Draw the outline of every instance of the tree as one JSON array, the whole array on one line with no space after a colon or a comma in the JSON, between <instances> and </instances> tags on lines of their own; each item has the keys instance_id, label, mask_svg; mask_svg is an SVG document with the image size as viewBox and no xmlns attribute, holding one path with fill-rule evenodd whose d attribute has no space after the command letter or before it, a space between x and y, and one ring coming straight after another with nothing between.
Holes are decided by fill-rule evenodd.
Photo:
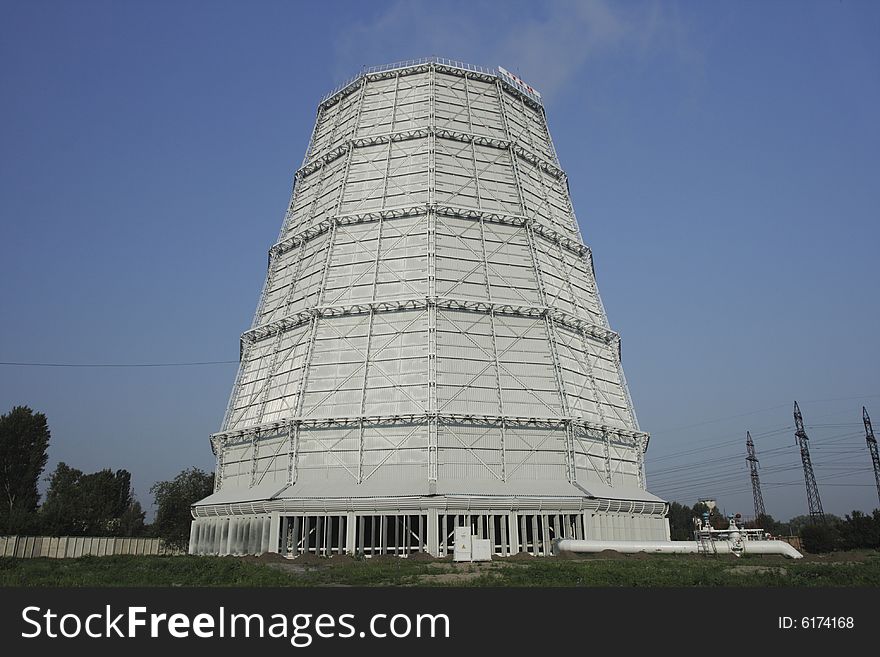
<instances>
[{"instance_id":1,"label":"tree","mask_svg":"<svg viewBox=\"0 0 880 657\"><path fill-rule=\"evenodd\" d=\"M131 503L119 519L119 530L118 535L127 537L140 536L144 534L146 529L144 521L145 514L140 503L133 499Z\"/></svg>"},{"instance_id":2,"label":"tree","mask_svg":"<svg viewBox=\"0 0 880 657\"><path fill-rule=\"evenodd\" d=\"M80 511L81 501L76 493L76 485L83 472L67 466L64 462L60 462L53 473L48 477L49 485L47 493L47 498L40 510L40 524L43 532L49 535L58 535L74 533L69 531Z\"/></svg>"},{"instance_id":3,"label":"tree","mask_svg":"<svg viewBox=\"0 0 880 657\"><path fill-rule=\"evenodd\" d=\"M670 503L668 517L670 528L670 536L673 541L686 541L693 540L694 522L693 524L694 512L692 508L674 501Z\"/></svg>"},{"instance_id":4,"label":"tree","mask_svg":"<svg viewBox=\"0 0 880 657\"><path fill-rule=\"evenodd\" d=\"M778 534L780 533L782 525L773 519L772 515L764 514L757 517L746 525L749 528L757 528L765 530L765 532L772 534Z\"/></svg>"},{"instance_id":5,"label":"tree","mask_svg":"<svg viewBox=\"0 0 880 657\"><path fill-rule=\"evenodd\" d=\"M154 494L155 504L157 510L153 528L156 535L162 538L170 545L183 549L188 543L192 518L190 510L191 505L211 494L214 487L214 474L205 472L199 468L193 467L179 473L172 481L156 482L149 491Z\"/></svg>"},{"instance_id":6,"label":"tree","mask_svg":"<svg viewBox=\"0 0 880 657\"><path fill-rule=\"evenodd\" d=\"M880 548L880 509L874 511L872 515L867 515L855 509L851 515L846 515L840 527L843 547L847 549L869 548L874 549Z\"/></svg>"},{"instance_id":7,"label":"tree","mask_svg":"<svg viewBox=\"0 0 880 657\"><path fill-rule=\"evenodd\" d=\"M814 522L803 526L800 530L800 536L805 550L812 553L824 553L831 552L842 547L842 543L839 519L833 516L830 517L826 516L826 520Z\"/></svg>"},{"instance_id":8,"label":"tree","mask_svg":"<svg viewBox=\"0 0 880 657\"><path fill-rule=\"evenodd\" d=\"M135 503L131 486L131 475L128 471L104 469L94 473L86 474L61 462L49 479L50 483L45 502L41 510L42 530L51 535L82 535L105 536L128 535L137 528L137 513L141 514L141 528L143 512L133 508Z\"/></svg>"},{"instance_id":9,"label":"tree","mask_svg":"<svg viewBox=\"0 0 880 657\"><path fill-rule=\"evenodd\" d=\"M808 525L812 523L811 517L807 515L799 515L791 518L786 525L790 535L800 535L801 530Z\"/></svg>"},{"instance_id":10,"label":"tree","mask_svg":"<svg viewBox=\"0 0 880 657\"><path fill-rule=\"evenodd\" d=\"M2 499L0 506L0 531L16 533L33 529L36 517L35 513L39 499L37 485L48 459L47 452L50 434L45 414L35 413L27 406L16 406L8 413L0 417L0 495Z\"/></svg>"},{"instance_id":11,"label":"tree","mask_svg":"<svg viewBox=\"0 0 880 657\"><path fill-rule=\"evenodd\" d=\"M803 528L816 522L810 515L800 515L792 518L786 523L780 523L780 525L788 531L789 535L800 535ZM837 525L842 522L838 516L829 513L825 515L826 522Z\"/></svg>"}]
</instances>

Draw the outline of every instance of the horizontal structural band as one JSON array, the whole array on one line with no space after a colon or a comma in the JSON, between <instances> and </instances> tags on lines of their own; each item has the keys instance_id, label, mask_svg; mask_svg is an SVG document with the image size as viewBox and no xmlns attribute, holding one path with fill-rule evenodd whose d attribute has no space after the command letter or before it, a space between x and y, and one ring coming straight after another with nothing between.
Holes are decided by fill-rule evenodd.
<instances>
[{"instance_id":1,"label":"horizontal structural band","mask_svg":"<svg viewBox=\"0 0 880 657\"><path fill-rule=\"evenodd\" d=\"M533 217L496 213L433 203L417 205L409 205L353 214L344 214L326 219L276 243L269 250L270 258L279 256L329 231L333 225L340 226L376 222L386 219L395 219L408 217L427 216L432 213L439 216L467 219L514 226L530 226L534 233L551 242L582 258L589 258L592 264L590 248L578 240L563 234L547 226Z\"/></svg>"},{"instance_id":2,"label":"horizontal structural band","mask_svg":"<svg viewBox=\"0 0 880 657\"><path fill-rule=\"evenodd\" d=\"M569 427L582 430L595 440L609 440L610 444L631 447L639 444L643 452L648 448L649 434L639 431L601 425L579 418L547 417L521 417L427 412L414 414L348 416L332 418L295 417L213 434L211 438L214 449L230 441L245 442L263 436L281 435L297 427L308 427L312 428L358 426L391 426L428 424L434 421L438 424L484 426L563 428Z\"/></svg>"},{"instance_id":3,"label":"horizontal structural band","mask_svg":"<svg viewBox=\"0 0 880 657\"><path fill-rule=\"evenodd\" d=\"M499 81L506 90L521 98L533 108L543 111L543 106L539 98L499 74L498 70L473 65L444 58L430 57L367 68L335 88L323 97L319 104L319 111L335 104L358 89L363 82L377 81L397 76L415 75L433 70L437 72L489 82Z\"/></svg>"},{"instance_id":4,"label":"horizontal structural band","mask_svg":"<svg viewBox=\"0 0 880 657\"><path fill-rule=\"evenodd\" d=\"M281 498L248 502L199 506L191 507L194 517L213 517L258 515L274 513L321 512L333 514L346 512L375 513L392 511L407 512L419 512L434 509L443 513L472 514L478 511L484 513L524 513L572 511L604 513L633 514L664 517L667 505L662 502L581 497L560 498L547 496L519 496L515 497L493 496L459 496L440 495L436 496L339 498Z\"/></svg>"},{"instance_id":5,"label":"horizontal structural band","mask_svg":"<svg viewBox=\"0 0 880 657\"><path fill-rule=\"evenodd\" d=\"M489 314L551 319L558 324L578 332L584 336L596 339L608 345L619 345L620 337L616 332L608 328L587 321L560 309L544 307L506 304L441 297L424 297L415 299L378 301L341 305L320 306L257 326L243 333L241 337L242 347L255 343L289 330L308 322L315 318L322 318L415 310L423 310L433 308Z\"/></svg>"},{"instance_id":6,"label":"horizontal structural band","mask_svg":"<svg viewBox=\"0 0 880 657\"><path fill-rule=\"evenodd\" d=\"M432 136L464 143L472 143L502 150L510 150L519 158L531 164L561 181L567 181L566 174L562 169L538 156L515 141L429 126L422 128L348 139L321 156L310 161L295 172L295 180L301 179L344 156L352 149L393 142L401 142L420 139Z\"/></svg>"}]
</instances>

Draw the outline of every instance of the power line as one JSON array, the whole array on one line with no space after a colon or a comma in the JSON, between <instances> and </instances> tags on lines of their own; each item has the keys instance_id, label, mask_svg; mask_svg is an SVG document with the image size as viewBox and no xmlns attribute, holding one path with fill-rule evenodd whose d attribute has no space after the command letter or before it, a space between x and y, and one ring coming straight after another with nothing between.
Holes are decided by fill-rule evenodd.
<instances>
[{"instance_id":1,"label":"power line","mask_svg":"<svg viewBox=\"0 0 880 657\"><path fill-rule=\"evenodd\" d=\"M177 362L155 363L59 363L37 362L0 362L0 366L34 367L57 368L146 368L169 367L209 366L214 365L237 364L239 360L223 360L217 361Z\"/></svg>"},{"instance_id":2,"label":"power line","mask_svg":"<svg viewBox=\"0 0 880 657\"><path fill-rule=\"evenodd\" d=\"M714 451L721 447L736 444L741 444L741 438L738 437L733 439L683 450L664 454L653 459L652 462L655 463L675 458L684 455L688 455L705 451ZM763 437L767 437L788 432L792 428L792 424L777 429L769 430L761 434L755 434L754 438Z\"/></svg>"},{"instance_id":3,"label":"power line","mask_svg":"<svg viewBox=\"0 0 880 657\"><path fill-rule=\"evenodd\" d=\"M716 456L708 459L691 461L682 461L676 464L671 464L655 469L654 465L673 456L661 457L650 460L648 464L655 486L658 479L664 479L682 472L701 473L705 471L725 470L729 468L726 463L738 461L741 457L741 453L732 453ZM851 441L859 432L844 433L818 439L815 448L823 450L823 454L861 454L862 448L851 446L843 447L838 444ZM791 454L791 446L779 446L762 451L765 461L784 455ZM677 454L678 459L694 452L712 449L729 444L726 442ZM764 437L774 434L779 434L783 432L778 430L755 435ZM782 431L786 431L792 427L787 427Z\"/></svg>"},{"instance_id":4,"label":"power line","mask_svg":"<svg viewBox=\"0 0 880 657\"><path fill-rule=\"evenodd\" d=\"M658 491L677 491L730 481L739 479L745 466L733 466L729 463L739 461L742 457L738 454L723 456L713 460L685 463L651 472L652 488ZM822 479L826 478L824 473L829 470L849 468L856 464L857 453L837 447L829 446L823 455L829 458L821 463L817 468L822 474ZM764 474L787 472L800 469L801 463L782 463L763 467ZM777 452L792 454L792 447L779 447L766 451L774 456L783 456ZM849 438L850 434L837 438L838 442L841 438ZM827 440L832 443L836 440ZM686 481L681 480L686 477Z\"/></svg>"},{"instance_id":5,"label":"power line","mask_svg":"<svg viewBox=\"0 0 880 657\"><path fill-rule=\"evenodd\" d=\"M785 403L770 407L748 411L741 413L702 421L692 424L678 427L656 430L651 433L655 436L662 434L693 428L726 420L739 418L759 413L766 412L786 407L789 404ZM844 397L806 400L806 403L817 403L841 401L847 401L874 398L880 397L880 394L871 394L848 397Z\"/></svg>"},{"instance_id":6,"label":"power line","mask_svg":"<svg viewBox=\"0 0 880 657\"><path fill-rule=\"evenodd\" d=\"M782 404L776 406L744 412L744 413L707 420L688 425L651 432L654 436L661 434L684 430L731 419L734 419L746 416L778 409L786 406L786 404Z\"/></svg>"}]
</instances>

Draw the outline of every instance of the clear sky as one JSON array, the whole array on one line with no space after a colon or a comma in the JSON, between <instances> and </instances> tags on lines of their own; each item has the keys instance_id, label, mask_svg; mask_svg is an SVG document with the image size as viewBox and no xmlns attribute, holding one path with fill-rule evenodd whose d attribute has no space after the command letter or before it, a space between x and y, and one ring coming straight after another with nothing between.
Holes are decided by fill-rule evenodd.
<instances>
[{"instance_id":1,"label":"clear sky","mask_svg":"<svg viewBox=\"0 0 880 657\"><path fill-rule=\"evenodd\" d=\"M744 449L745 430L755 435L768 513L782 519L807 511L801 470L793 436L791 402L798 398L807 422L824 510L840 514L878 506L861 421L863 403L880 426L878 239L880 235L880 3L863 1L713 3L559 2L95 2L75 2L1 2L0 15L0 361L94 364L237 360L239 334L249 326L265 274L267 250L278 234L295 170L301 162L321 95L365 66L434 54L514 71L543 93L552 131L586 241L594 251L598 280L612 326L622 334L624 365L642 427L653 435L647 458L648 486L658 494L687 503L714 495L728 512L752 513ZM223 364L188 368L48 368L0 366L0 413L22 403L46 413L52 430L49 471L61 460L88 472L103 467L129 469L145 507L150 485L192 465L214 468L208 436L219 427L237 367Z\"/></svg>"}]
</instances>

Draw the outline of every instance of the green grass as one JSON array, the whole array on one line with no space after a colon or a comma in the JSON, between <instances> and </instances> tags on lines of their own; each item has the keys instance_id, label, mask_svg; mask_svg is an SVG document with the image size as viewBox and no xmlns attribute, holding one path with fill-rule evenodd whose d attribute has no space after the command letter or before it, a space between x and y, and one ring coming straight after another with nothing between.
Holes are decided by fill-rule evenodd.
<instances>
[{"instance_id":1,"label":"green grass","mask_svg":"<svg viewBox=\"0 0 880 657\"><path fill-rule=\"evenodd\" d=\"M455 564L449 561L402 560L388 557L370 560L356 560L348 558L293 560L222 557L145 557L123 556L56 560L0 558L0 586L58 586L65 587L98 586L313 586L340 585L363 586L604 586L636 587L745 586L880 586L880 553L865 552L840 558L830 557L793 561L773 557L715 558L684 556L617 557L597 556L563 559L499 560L482 564Z\"/></svg>"},{"instance_id":2,"label":"green grass","mask_svg":"<svg viewBox=\"0 0 880 657\"><path fill-rule=\"evenodd\" d=\"M202 558L185 556L113 556L109 557L85 557L74 559L0 559L0 586L51 586L70 587L93 586L101 587L120 586L284 586L289 585L289 576L265 566L233 558Z\"/></svg>"}]
</instances>

